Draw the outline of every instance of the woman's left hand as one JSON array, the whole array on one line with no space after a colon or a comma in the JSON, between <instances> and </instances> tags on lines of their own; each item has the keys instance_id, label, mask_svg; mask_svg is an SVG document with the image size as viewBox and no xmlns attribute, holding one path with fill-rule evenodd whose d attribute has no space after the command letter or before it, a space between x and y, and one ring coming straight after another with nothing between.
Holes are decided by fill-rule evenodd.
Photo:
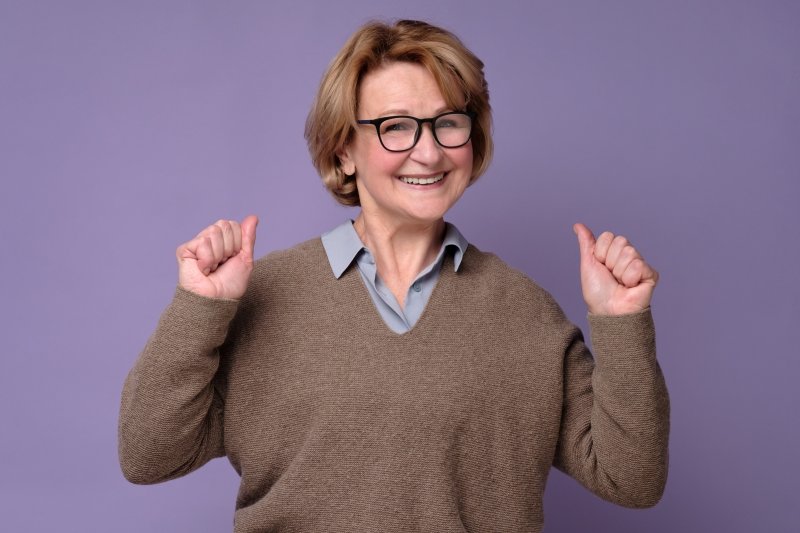
<instances>
[{"instance_id":1,"label":"woman's left hand","mask_svg":"<svg viewBox=\"0 0 800 533\"><path fill-rule=\"evenodd\" d=\"M583 224L577 223L572 227L577 236L580 250L580 270L583 297L591 314L619 315L641 311L649 306L659 275L641 256L625 237L604 231L596 240L590 229Z\"/></svg>"}]
</instances>

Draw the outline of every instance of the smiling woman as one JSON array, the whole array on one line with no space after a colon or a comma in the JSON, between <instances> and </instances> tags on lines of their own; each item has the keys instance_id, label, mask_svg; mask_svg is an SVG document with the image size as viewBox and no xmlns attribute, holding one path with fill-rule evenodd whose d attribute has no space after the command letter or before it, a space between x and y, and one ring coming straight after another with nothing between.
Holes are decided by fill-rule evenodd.
<instances>
[{"instance_id":1,"label":"smiling woman","mask_svg":"<svg viewBox=\"0 0 800 533\"><path fill-rule=\"evenodd\" d=\"M354 33L328 69L305 127L309 150L326 187L342 204L361 207L358 216L316 239L253 261L257 217L240 222L220 220L177 248L179 284L173 300L125 382L120 419L120 459L125 477L139 484L177 478L224 454L242 478L235 513L235 531L542 531L542 496L550 467L559 467L604 499L634 507L655 505L663 492L667 470L668 397L656 358L650 302L658 275L624 238L605 232L596 240L587 227L575 224L581 256L581 280L596 352L593 360L578 329L570 323L547 292L497 258L474 247L443 217L488 166L492 151L488 92L480 61L451 33L420 21L400 21L394 24L371 23Z\"/></svg>"},{"instance_id":2,"label":"smiling woman","mask_svg":"<svg viewBox=\"0 0 800 533\"><path fill-rule=\"evenodd\" d=\"M401 21L391 26L380 23L369 23L351 36L334 59L322 80L317 97L306 122L306 137L312 159L326 186L343 205L359 205L354 175L345 173L340 164L339 151L354 135L357 123L366 118L359 114L363 97L360 93L367 74L394 63L423 67L433 79L446 109L470 112L472 125L470 139L473 149L473 168L471 174L471 182L484 173L491 160L493 150L488 87L483 74L483 63L451 33L418 21ZM382 109L382 116L404 114L400 110Z\"/></svg>"},{"instance_id":3,"label":"smiling woman","mask_svg":"<svg viewBox=\"0 0 800 533\"><path fill-rule=\"evenodd\" d=\"M429 231L432 237L444 234L444 215L462 195L471 179L473 159L468 137L453 148L445 148L435 138L435 129L445 129L438 124L431 128L419 126L414 120L409 120L414 126L410 136L401 130L387 130L379 135L380 129L360 127L340 152L341 167L347 175L354 176L362 210L354 225L368 249L381 250L379 243L370 244L373 238L382 239L382 235L374 235L372 230L384 233L397 234L399 226L415 227L420 232ZM364 75L359 92L359 117L384 117L403 112L429 117L442 114L448 107L432 75L421 65L396 61ZM406 151L389 151L384 144L396 142L397 136L406 138ZM421 261L427 265L439 249L435 245ZM393 291L397 300L403 300L404 293ZM379 263L392 260L378 256ZM403 287L398 285L397 291L402 291ZM445 122L447 115L438 121ZM397 127L396 118L391 123Z\"/></svg>"}]
</instances>

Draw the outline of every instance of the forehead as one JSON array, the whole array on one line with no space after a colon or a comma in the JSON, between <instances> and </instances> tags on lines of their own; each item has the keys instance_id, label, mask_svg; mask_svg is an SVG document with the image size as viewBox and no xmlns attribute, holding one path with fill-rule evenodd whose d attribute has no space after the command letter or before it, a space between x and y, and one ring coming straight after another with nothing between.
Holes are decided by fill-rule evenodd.
<instances>
[{"instance_id":1,"label":"forehead","mask_svg":"<svg viewBox=\"0 0 800 533\"><path fill-rule=\"evenodd\" d=\"M407 62L393 62L373 70L364 75L361 81L358 93L358 109L361 114L416 113L425 116L447 108L447 104L433 76L423 65Z\"/></svg>"}]
</instances>

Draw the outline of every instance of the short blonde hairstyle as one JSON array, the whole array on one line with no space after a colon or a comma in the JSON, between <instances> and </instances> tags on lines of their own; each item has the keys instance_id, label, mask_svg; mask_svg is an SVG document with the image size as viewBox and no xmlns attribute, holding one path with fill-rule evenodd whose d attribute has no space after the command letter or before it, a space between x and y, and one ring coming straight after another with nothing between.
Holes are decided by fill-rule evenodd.
<instances>
[{"instance_id":1,"label":"short blonde hairstyle","mask_svg":"<svg viewBox=\"0 0 800 533\"><path fill-rule=\"evenodd\" d=\"M483 73L483 63L453 34L446 30L421 21L401 20L393 24L370 22L363 26L352 35L334 59L323 77L315 100L306 121L305 136L313 163L327 188L338 202L347 206L360 205L355 176L344 174L338 155L355 133L360 82L367 73L391 62L411 62L425 67L433 76L448 106L455 110L474 113L472 133L473 165L470 184L483 174L489 165L493 150L491 134L491 110L489 102L488 86Z\"/></svg>"}]
</instances>

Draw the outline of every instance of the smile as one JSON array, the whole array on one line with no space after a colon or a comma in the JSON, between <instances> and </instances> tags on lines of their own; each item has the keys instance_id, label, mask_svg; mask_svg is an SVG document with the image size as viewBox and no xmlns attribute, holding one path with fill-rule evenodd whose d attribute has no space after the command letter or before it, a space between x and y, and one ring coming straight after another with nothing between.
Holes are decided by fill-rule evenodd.
<instances>
[{"instance_id":1,"label":"smile","mask_svg":"<svg viewBox=\"0 0 800 533\"><path fill-rule=\"evenodd\" d=\"M421 178L401 176L398 178L405 183L409 184L422 185L428 185L439 182L444 178L444 173L426 178Z\"/></svg>"}]
</instances>

